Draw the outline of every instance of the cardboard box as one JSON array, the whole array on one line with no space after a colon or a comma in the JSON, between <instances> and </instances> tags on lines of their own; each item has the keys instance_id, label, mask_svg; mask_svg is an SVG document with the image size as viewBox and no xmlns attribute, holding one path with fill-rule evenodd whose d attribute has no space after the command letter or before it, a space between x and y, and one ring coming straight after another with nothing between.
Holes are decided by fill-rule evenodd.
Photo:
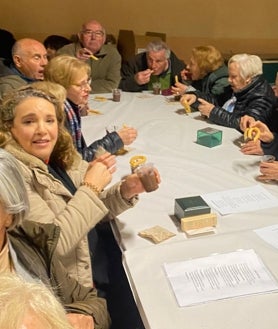
<instances>
[{"instance_id":1,"label":"cardboard box","mask_svg":"<svg viewBox=\"0 0 278 329\"><path fill-rule=\"evenodd\" d=\"M206 214L211 212L211 209L201 196L194 196L190 197L187 197L175 199L175 207L174 212L176 217L180 220L185 217L195 216L197 215Z\"/></svg>"},{"instance_id":2,"label":"cardboard box","mask_svg":"<svg viewBox=\"0 0 278 329\"><path fill-rule=\"evenodd\" d=\"M210 147L213 147L222 144L222 131L210 127L206 127L208 128L201 129L197 131L197 143L204 146L212 148Z\"/></svg>"}]
</instances>

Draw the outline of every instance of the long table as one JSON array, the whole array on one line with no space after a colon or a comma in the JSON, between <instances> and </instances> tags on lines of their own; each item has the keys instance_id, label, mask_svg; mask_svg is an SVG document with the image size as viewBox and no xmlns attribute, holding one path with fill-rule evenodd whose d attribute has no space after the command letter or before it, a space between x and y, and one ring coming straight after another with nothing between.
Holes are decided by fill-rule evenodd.
<instances>
[{"instance_id":1,"label":"long table","mask_svg":"<svg viewBox=\"0 0 278 329\"><path fill-rule=\"evenodd\" d=\"M215 235L189 238L181 230L174 216L174 199L177 198L261 184L271 193L278 197L278 187L276 183L264 184L256 180L259 170L260 156L246 156L241 153L238 144L241 134L234 129L218 126L204 120L198 112L185 115L180 103L171 101L164 96L147 93L127 93L123 92L120 103L113 102L111 94L100 95L106 100L100 102L94 94L90 98L90 108L101 112L82 118L82 128L87 144L104 136L106 126L113 124L120 126L124 124L138 128L138 136L134 143L127 147L128 153L117 157L117 171L114 175L112 183L130 172L129 159L134 155L143 155L159 169L162 181L158 190L140 195L140 200L136 207L118 216L113 223L113 229L123 253L125 267L141 314L147 329L165 329L170 327L181 328L233 328L228 323L227 318L230 311L231 324L245 324L237 327L252 328L274 328L269 325L263 326L256 308L264 305L264 299L269 306L274 295L237 299L193 307L189 310L178 307L161 268L163 262L173 260L177 255L178 259L209 255L212 245L214 252L224 252L228 250L236 250L244 239L245 234L249 234L254 229L277 223L277 208L273 208L223 216L218 214L218 223ZM197 130L207 127L219 129L223 132L222 145L211 148L196 144ZM156 245L149 241L138 236L138 232L156 225L161 226L176 234L174 237ZM238 321L233 317L234 306L240 299L240 304L247 305L246 301L251 300L255 302L244 308L248 314L237 312ZM200 319L199 312L206 314L204 321ZM216 315L219 308L223 311L223 316ZM254 327L253 315L259 324ZM277 321L277 317L272 309L271 314ZM186 325L187 318L191 325ZM272 249L271 254L277 254ZM258 246L255 242L254 249Z\"/></svg>"}]
</instances>

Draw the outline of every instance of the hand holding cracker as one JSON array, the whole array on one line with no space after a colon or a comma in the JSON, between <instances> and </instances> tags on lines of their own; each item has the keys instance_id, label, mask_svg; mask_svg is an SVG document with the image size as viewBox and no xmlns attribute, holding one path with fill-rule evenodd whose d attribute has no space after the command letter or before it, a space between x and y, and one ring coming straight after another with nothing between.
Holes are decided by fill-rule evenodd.
<instances>
[{"instance_id":1,"label":"hand holding cracker","mask_svg":"<svg viewBox=\"0 0 278 329\"><path fill-rule=\"evenodd\" d=\"M182 104L186 113L191 113L191 108L187 100L183 97L181 100L181 104Z\"/></svg>"},{"instance_id":2,"label":"hand holding cracker","mask_svg":"<svg viewBox=\"0 0 278 329\"><path fill-rule=\"evenodd\" d=\"M260 136L261 133L259 128L257 127L253 127L249 128L246 128L244 132L244 141L247 142L253 140L251 141L257 142L255 141L259 140Z\"/></svg>"}]
</instances>

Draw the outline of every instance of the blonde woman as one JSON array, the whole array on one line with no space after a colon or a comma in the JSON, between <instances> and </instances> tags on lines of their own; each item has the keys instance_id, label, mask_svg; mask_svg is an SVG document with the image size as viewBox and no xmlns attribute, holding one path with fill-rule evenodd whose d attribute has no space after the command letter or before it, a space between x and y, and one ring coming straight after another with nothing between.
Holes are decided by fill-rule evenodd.
<instances>
[{"instance_id":1,"label":"blonde woman","mask_svg":"<svg viewBox=\"0 0 278 329\"><path fill-rule=\"evenodd\" d=\"M88 103L89 95L91 89L90 82L91 70L87 63L71 56L65 55L54 57L47 65L45 72L45 80L53 82L62 85L66 90L66 98L64 106L65 116L65 124L72 137L75 147L85 160L90 161L94 159L95 153L99 146L101 146L107 151L114 154L125 145L131 144L137 138L137 130L132 127L125 127L121 128L117 131L109 132L101 139L95 141L91 144L87 146L83 137L81 129L81 118L80 111L83 105Z\"/></svg>"},{"instance_id":2,"label":"blonde woman","mask_svg":"<svg viewBox=\"0 0 278 329\"><path fill-rule=\"evenodd\" d=\"M183 75L183 82L176 82L172 89L173 93L182 95L187 92L195 92L199 97L203 94L210 94L215 96L219 105L223 105L226 100L230 98L232 92L228 80L228 69L224 62L224 58L219 50L213 46L209 45L207 46L199 46L192 49L190 60ZM188 78L190 83L192 86L187 84ZM187 77L189 73L190 77Z\"/></svg>"}]
</instances>

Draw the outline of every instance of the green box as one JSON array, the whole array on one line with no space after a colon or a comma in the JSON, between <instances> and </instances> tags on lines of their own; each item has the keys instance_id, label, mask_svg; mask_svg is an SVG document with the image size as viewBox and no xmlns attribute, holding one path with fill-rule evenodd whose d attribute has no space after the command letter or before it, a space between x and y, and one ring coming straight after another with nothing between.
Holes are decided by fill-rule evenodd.
<instances>
[{"instance_id":1,"label":"green box","mask_svg":"<svg viewBox=\"0 0 278 329\"><path fill-rule=\"evenodd\" d=\"M175 210L175 215L179 220L185 217L195 216L197 215L206 214L211 212L211 208L209 206L203 199L201 196L193 196L191 197L187 197L175 199L175 207L174 212Z\"/></svg>"},{"instance_id":2,"label":"green box","mask_svg":"<svg viewBox=\"0 0 278 329\"><path fill-rule=\"evenodd\" d=\"M210 147L213 147L222 144L222 131L220 130L209 127L203 129L201 129L197 131L197 143L204 146L212 148Z\"/></svg>"}]
</instances>

